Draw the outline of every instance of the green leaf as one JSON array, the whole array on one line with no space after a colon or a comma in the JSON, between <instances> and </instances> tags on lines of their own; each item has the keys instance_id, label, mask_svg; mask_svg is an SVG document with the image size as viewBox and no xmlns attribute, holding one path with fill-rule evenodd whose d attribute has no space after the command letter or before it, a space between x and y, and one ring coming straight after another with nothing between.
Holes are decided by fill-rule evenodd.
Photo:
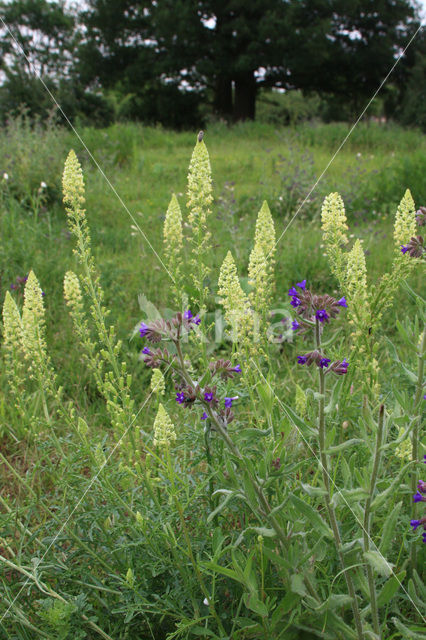
<instances>
[{"instance_id":1,"label":"green leaf","mask_svg":"<svg viewBox=\"0 0 426 640\"><path fill-rule=\"evenodd\" d=\"M366 444L364 440L360 438L353 438L351 439L346 441L338 445L333 446L329 447L326 451L327 454L332 454L343 451L344 450L352 447L355 445L361 444L361 443L365 445Z\"/></svg>"},{"instance_id":2,"label":"green leaf","mask_svg":"<svg viewBox=\"0 0 426 640\"><path fill-rule=\"evenodd\" d=\"M392 573L392 564L387 561L378 551L372 550L364 552L363 556L372 567L381 575L385 577L389 577Z\"/></svg>"},{"instance_id":3,"label":"green leaf","mask_svg":"<svg viewBox=\"0 0 426 640\"><path fill-rule=\"evenodd\" d=\"M378 594L377 599L377 604L379 608L389 603L393 598L400 587L406 575L406 571L404 570L398 574L390 577L386 582Z\"/></svg>"},{"instance_id":4,"label":"green leaf","mask_svg":"<svg viewBox=\"0 0 426 640\"><path fill-rule=\"evenodd\" d=\"M314 527L317 535L323 535L327 537L332 538L332 532L330 528L322 518L320 514L311 506L296 496L292 494L290 496L290 500L293 505L301 514L305 516Z\"/></svg>"},{"instance_id":5,"label":"green leaf","mask_svg":"<svg viewBox=\"0 0 426 640\"><path fill-rule=\"evenodd\" d=\"M382 554L387 553L390 543L394 536L396 524L398 519L400 510L402 506L402 500L399 503L395 505L388 516L384 519L384 523L381 540L379 544L379 549Z\"/></svg>"},{"instance_id":6,"label":"green leaf","mask_svg":"<svg viewBox=\"0 0 426 640\"><path fill-rule=\"evenodd\" d=\"M247 608L256 613L262 617L268 617L268 609L264 603L258 598L257 594L253 593L245 593L243 597L244 603Z\"/></svg>"},{"instance_id":7,"label":"green leaf","mask_svg":"<svg viewBox=\"0 0 426 640\"><path fill-rule=\"evenodd\" d=\"M413 625L409 628L402 623L396 617L392 617L392 621L398 630L402 632L402 637L406 640L425 640L424 626L421 627L417 625Z\"/></svg>"},{"instance_id":8,"label":"green leaf","mask_svg":"<svg viewBox=\"0 0 426 640\"><path fill-rule=\"evenodd\" d=\"M304 422L289 406L282 402L280 404L289 419L293 424L296 428L300 429L301 433L305 438L316 435L316 430Z\"/></svg>"},{"instance_id":9,"label":"green leaf","mask_svg":"<svg viewBox=\"0 0 426 640\"><path fill-rule=\"evenodd\" d=\"M307 595L307 591L303 580L303 576L300 574L293 574L290 579L291 589L292 592L297 594L303 597Z\"/></svg>"},{"instance_id":10,"label":"green leaf","mask_svg":"<svg viewBox=\"0 0 426 640\"><path fill-rule=\"evenodd\" d=\"M314 487L310 485L303 483L301 485L303 489L310 497L323 496L327 493L325 489L321 487Z\"/></svg>"}]
</instances>

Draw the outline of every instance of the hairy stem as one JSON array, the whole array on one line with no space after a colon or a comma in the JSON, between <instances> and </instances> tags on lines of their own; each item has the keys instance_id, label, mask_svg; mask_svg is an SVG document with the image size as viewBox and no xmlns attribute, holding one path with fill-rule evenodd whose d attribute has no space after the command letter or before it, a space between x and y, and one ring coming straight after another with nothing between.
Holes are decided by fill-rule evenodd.
<instances>
[{"instance_id":1,"label":"hairy stem","mask_svg":"<svg viewBox=\"0 0 426 640\"><path fill-rule=\"evenodd\" d=\"M318 439L323 481L326 490L325 501L330 525L332 530L336 548L344 574L349 595L352 601L352 609L358 640L364 640L363 628L352 577L347 569L342 547L342 543L336 515L332 502L332 497L330 487L330 477L328 465L328 457L326 453L326 436L325 431L326 427L325 416L325 374L321 366L319 369L319 404ZM321 350L320 329L319 321L317 319L315 330L316 342L316 346L319 352Z\"/></svg>"},{"instance_id":2,"label":"hairy stem","mask_svg":"<svg viewBox=\"0 0 426 640\"><path fill-rule=\"evenodd\" d=\"M370 547L370 525L371 505L376 487L376 483L381 457L381 448L383 435L384 421L384 405L380 405L378 426L376 434L376 440L373 465L370 484L369 493L366 501L364 513L363 531L364 551L368 551ZM381 638L380 624L378 615L377 600L373 569L370 564L367 564L367 576L369 588L371 604L371 610L374 632Z\"/></svg>"},{"instance_id":3,"label":"hairy stem","mask_svg":"<svg viewBox=\"0 0 426 640\"><path fill-rule=\"evenodd\" d=\"M421 404L423 389L424 366L426 350L426 327L424 327L421 341L419 345L418 354L418 360L417 381L413 408L414 424L412 432L412 461L417 464L419 454L419 441L421 417ZM411 546L410 555L410 559L411 571L414 572L417 568L417 545L414 541ZM411 488L414 495L416 493L418 478L418 474L416 470L417 465L414 464L411 478ZM412 509L412 518L415 519L417 508L417 504L413 502Z\"/></svg>"}]
</instances>

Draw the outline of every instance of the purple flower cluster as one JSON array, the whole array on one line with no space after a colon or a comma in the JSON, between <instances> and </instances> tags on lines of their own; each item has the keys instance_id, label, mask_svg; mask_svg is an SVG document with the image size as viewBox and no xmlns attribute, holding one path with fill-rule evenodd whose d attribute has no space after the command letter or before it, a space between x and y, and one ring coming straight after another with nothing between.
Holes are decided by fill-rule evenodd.
<instances>
[{"instance_id":1,"label":"purple flower cluster","mask_svg":"<svg viewBox=\"0 0 426 640\"><path fill-rule=\"evenodd\" d=\"M291 304L294 308L298 307L302 304L300 299L298 290L296 289L296 285L302 291L306 291L306 279L305 279L290 288L288 292L288 295L292 297Z\"/></svg>"},{"instance_id":2,"label":"purple flower cluster","mask_svg":"<svg viewBox=\"0 0 426 640\"><path fill-rule=\"evenodd\" d=\"M190 323L194 323L192 324L198 325L201 323L201 319L199 315L200 314L193 315L190 309L189 309L184 312L184 318Z\"/></svg>"},{"instance_id":3,"label":"purple flower cluster","mask_svg":"<svg viewBox=\"0 0 426 640\"><path fill-rule=\"evenodd\" d=\"M414 503L426 502L426 497L422 494L426 494L426 482L422 480L417 485L418 490L413 497ZM421 517L423 518L418 519L414 519L410 521L410 525L415 532L418 527L422 526L424 530L422 534L422 539L423 543L426 543L426 516ZM426 454L423 460L423 462L426 462Z\"/></svg>"}]
</instances>

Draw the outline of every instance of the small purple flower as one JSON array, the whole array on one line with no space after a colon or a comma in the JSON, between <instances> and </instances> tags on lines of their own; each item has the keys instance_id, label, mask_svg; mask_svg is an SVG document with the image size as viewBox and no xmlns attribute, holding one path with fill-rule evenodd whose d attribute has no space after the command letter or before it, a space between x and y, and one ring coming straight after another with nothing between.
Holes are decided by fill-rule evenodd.
<instances>
[{"instance_id":1,"label":"small purple flower","mask_svg":"<svg viewBox=\"0 0 426 640\"><path fill-rule=\"evenodd\" d=\"M239 397L237 396L233 397L225 397L225 408L231 408L232 406L233 400L237 399Z\"/></svg>"},{"instance_id":2,"label":"small purple flower","mask_svg":"<svg viewBox=\"0 0 426 640\"><path fill-rule=\"evenodd\" d=\"M295 308L299 307L301 304L301 302L299 298L295 296L294 296L291 301L291 305Z\"/></svg>"},{"instance_id":3,"label":"small purple flower","mask_svg":"<svg viewBox=\"0 0 426 640\"><path fill-rule=\"evenodd\" d=\"M348 368L349 364L349 363L345 358L341 363L341 365L340 366L345 368L346 369Z\"/></svg>"},{"instance_id":4,"label":"small purple flower","mask_svg":"<svg viewBox=\"0 0 426 640\"><path fill-rule=\"evenodd\" d=\"M290 288L288 292L288 295L292 297L298 295L298 292L294 286Z\"/></svg>"},{"instance_id":5,"label":"small purple flower","mask_svg":"<svg viewBox=\"0 0 426 640\"><path fill-rule=\"evenodd\" d=\"M17 289L17 285L13 283L10 285L10 287L12 290L16 290Z\"/></svg>"},{"instance_id":6,"label":"small purple flower","mask_svg":"<svg viewBox=\"0 0 426 640\"><path fill-rule=\"evenodd\" d=\"M178 392L176 395L176 402L180 403L178 404L183 404L185 401L185 396L183 392Z\"/></svg>"},{"instance_id":7,"label":"small purple flower","mask_svg":"<svg viewBox=\"0 0 426 640\"><path fill-rule=\"evenodd\" d=\"M201 319L198 313L193 317L192 321L195 325L199 325L201 323Z\"/></svg>"},{"instance_id":8,"label":"small purple flower","mask_svg":"<svg viewBox=\"0 0 426 640\"><path fill-rule=\"evenodd\" d=\"M426 455L425 453L423 460L423 461L426 465Z\"/></svg>"},{"instance_id":9,"label":"small purple flower","mask_svg":"<svg viewBox=\"0 0 426 640\"><path fill-rule=\"evenodd\" d=\"M206 420L208 417L207 413L205 411L201 417L201 420Z\"/></svg>"},{"instance_id":10,"label":"small purple flower","mask_svg":"<svg viewBox=\"0 0 426 640\"><path fill-rule=\"evenodd\" d=\"M302 365L306 364L307 360L307 357L305 356L298 356L297 359L298 363Z\"/></svg>"},{"instance_id":11,"label":"small purple flower","mask_svg":"<svg viewBox=\"0 0 426 640\"><path fill-rule=\"evenodd\" d=\"M204 394L204 398L207 402L211 402L213 398L213 393L211 392L205 392Z\"/></svg>"},{"instance_id":12,"label":"small purple flower","mask_svg":"<svg viewBox=\"0 0 426 640\"><path fill-rule=\"evenodd\" d=\"M426 533L425 531L422 535L422 539L423 543L426 543Z\"/></svg>"},{"instance_id":13,"label":"small purple flower","mask_svg":"<svg viewBox=\"0 0 426 640\"><path fill-rule=\"evenodd\" d=\"M143 337L148 333L148 325L147 325L143 322L142 321L139 330L139 332L142 338Z\"/></svg>"},{"instance_id":14,"label":"small purple flower","mask_svg":"<svg viewBox=\"0 0 426 640\"><path fill-rule=\"evenodd\" d=\"M193 318L193 314L192 313L189 309L184 312L184 319L188 320L189 322Z\"/></svg>"},{"instance_id":15,"label":"small purple flower","mask_svg":"<svg viewBox=\"0 0 426 640\"><path fill-rule=\"evenodd\" d=\"M44 291L41 292L42 297L44 297L46 295Z\"/></svg>"},{"instance_id":16,"label":"small purple flower","mask_svg":"<svg viewBox=\"0 0 426 640\"><path fill-rule=\"evenodd\" d=\"M420 520L411 520L409 525L413 527L413 531L416 531L417 527L419 527L421 524Z\"/></svg>"},{"instance_id":17,"label":"small purple flower","mask_svg":"<svg viewBox=\"0 0 426 640\"><path fill-rule=\"evenodd\" d=\"M294 320L292 323L291 327L293 331L297 331L299 329L300 325L297 321L298 320Z\"/></svg>"},{"instance_id":18,"label":"small purple flower","mask_svg":"<svg viewBox=\"0 0 426 640\"><path fill-rule=\"evenodd\" d=\"M406 245L401 245L401 251L404 255L409 249L410 248Z\"/></svg>"},{"instance_id":19,"label":"small purple flower","mask_svg":"<svg viewBox=\"0 0 426 640\"><path fill-rule=\"evenodd\" d=\"M322 368L324 368L328 367L328 366L331 361L331 360L326 358L322 358L320 361L318 366Z\"/></svg>"},{"instance_id":20,"label":"small purple flower","mask_svg":"<svg viewBox=\"0 0 426 640\"><path fill-rule=\"evenodd\" d=\"M298 287L304 291L305 291L306 287L306 279L305 279L300 282L295 284L298 286Z\"/></svg>"},{"instance_id":21,"label":"small purple flower","mask_svg":"<svg viewBox=\"0 0 426 640\"><path fill-rule=\"evenodd\" d=\"M152 354L151 353L151 352L149 348L145 346L142 350L142 353L148 355Z\"/></svg>"},{"instance_id":22,"label":"small purple flower","mask_svg":"<svg viewBox=\"0 0 426 640\"><path fill-rule=\"evenodd\" d=\"M328 320L329 317L326 311L327 310L321 309L323 310L317 310L315 316L320 322L324 322Z\"/></svg>"},{"instance_id":23,"label":"small purple flower","mask_svg":"<svg viewBox=\"0 0 426 640\"><path fill-rule=\"evenodd\" d=\"M417 503L425 501L426 503L426 498L423 498L423 497L419 491L413 496L414 503Z\"/></svg>"},{"instance_id":24,"label":"small purple flower","mask_svg":"<svg viewBox=\"0 0 426 640\"><path fill-rule=\"evenodd\" d=\"M342 297L337 303L339 306L347 308L348 306L347 302L345 298L346 297Z\"/></svg>"},{"instance_id":25,"label":"small purple flower","mask_svg":"<svg viewBox=\"0 0 426 640\"><path fill-rule=\"evenodd\" d=\"M239 364L237 365L233 368L230 370L237 373L241 373L242 371L241 367Z\"/></svg>"},{"instance_id":26,"label":"small purple flower","mask_svg":"<svg viewBox=\"0 0 426 640\"><path fill-rule=\"evenodd\" d=\"M426 400L426 393L423 397L424 400Z\"/></svg>"},{"instance_id":27,"label":"small purple flower","mask_svg":"<svg viewBox=\"0 0 426 640\"><path fill-rule=\"evenodd\" d=\"M426 493L426 482L424 481L420 481L417 486L418 489L420 493Z\"/></svg>"}]
</instances>

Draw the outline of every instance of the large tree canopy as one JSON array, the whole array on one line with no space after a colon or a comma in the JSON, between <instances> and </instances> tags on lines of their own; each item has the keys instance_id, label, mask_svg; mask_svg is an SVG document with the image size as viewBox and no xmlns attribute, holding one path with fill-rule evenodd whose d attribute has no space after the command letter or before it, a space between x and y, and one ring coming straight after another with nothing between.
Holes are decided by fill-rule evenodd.
<instances>
[{"instance_id":1,"label":"large tree canopy","mask_svg":"<svg viewBox=\"0 0 426 640\"><path fill-rule=\"evenodd\" d=\"M72 87L68 94L78 93L83 104L91 96L102 98L117 115L180 126L189 124L198 117L200 105L210 105L216 114L229 120L255 118L256 93L263 87L280 87L287 90L298 89L333 97L338 103L355 112L370 98L419 24L415 7L409 0L88 0L75 19L65 9L63 3L44 0L11 0L0 7L3 16L42 75L54 85ZM29 73L25 60L17 51L10 38L4 37L0 49L7 84L24 86ZM421 67L414 44L393 78L400 101L404 99L404 86L413 66Z\"/></svg>"}]
</instances>

